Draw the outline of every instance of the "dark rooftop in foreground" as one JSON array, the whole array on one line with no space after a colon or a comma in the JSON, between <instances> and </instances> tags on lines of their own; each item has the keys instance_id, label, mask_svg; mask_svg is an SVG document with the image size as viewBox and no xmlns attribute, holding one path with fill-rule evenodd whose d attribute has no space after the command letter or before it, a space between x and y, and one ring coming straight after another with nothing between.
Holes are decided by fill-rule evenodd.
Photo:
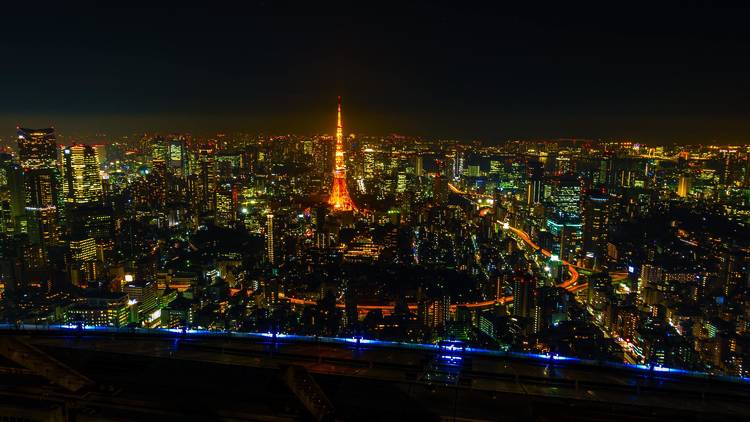
<instances>
[{"instance_id":1,"label":"dark rooftop in foreground","mask_svg":"<svg viewBox=\"0 0 750 422\"><path fill-rule=\"evenodd\" d=\"M13 407L2 405L2 399L12 397L32 397L44 390L52 413L59 411L53 404L80 415L79 420L155 420L162 417L194 420L297 419L344 420L438 420L448 418L479 420L531 420L705 420L733 417L750 418L750 391L745 383L687 377L679 374L600 367L573 361L494 356L468 352L390 347L373 343L296 341L279 338L196 337L167 332L160 336L66 331L32 332L4 331L0 342L19 340L95 383L75 393L49 385L50 380L35 374L4 371L0 391L0 412ZM317 397L331 404L321 407L310 407L306 397Z\"/></svg>"}]
</instances>

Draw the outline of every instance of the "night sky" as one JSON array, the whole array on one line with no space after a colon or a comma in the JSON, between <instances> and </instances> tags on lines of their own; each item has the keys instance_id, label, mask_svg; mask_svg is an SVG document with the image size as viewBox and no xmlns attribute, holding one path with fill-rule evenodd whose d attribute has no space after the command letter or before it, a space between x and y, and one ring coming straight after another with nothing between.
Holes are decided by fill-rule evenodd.
<instances>
[{"instance_id":1,"label":"night sky","mask_svg":"<svg viewBox=\"0 0 750 422\"><path fill-rule=\"evenodd\" d=\"M227 5L208 9L95 9L91 7L4 11L0 31L0 129L2 137L13 135L15 124L36 127L54 125L61 133L84 136L96 133L116 135L145 131L287 133L316 133L333 131L336 95L343 95L346 132L377 134L397 133L442 138L479 139L498 142L511 138L630 138L645 142L746 142L750 133L750 28L748 11L704 2L655 2L659 6L618 7L602 2L575 6L526 1L524 6L489 9L483 6L460 8L457 3L418 2L366 8L314 9L308 6L255 3L237 10Z\"/></svg>"}]
</instances>

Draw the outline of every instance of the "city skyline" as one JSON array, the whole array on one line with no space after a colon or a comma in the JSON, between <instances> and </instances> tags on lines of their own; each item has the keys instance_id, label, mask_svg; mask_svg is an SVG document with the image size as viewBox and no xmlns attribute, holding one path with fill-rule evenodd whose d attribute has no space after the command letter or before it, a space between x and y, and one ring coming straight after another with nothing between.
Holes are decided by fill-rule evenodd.
<instances>
[{"instance_id":1,"label":"city skyline","mask_svg":"<svg viewBox=\"0 0 750 422\"><path fill-rule=\"evenodd\" d=\"M750 35L739 20L744 10L727 7L710 9L712 19L702 20L708 6L679 2L656 5L644 10L623 8L615 13L592 5L529 7L459 9L444 3L428 7L418 1L405 7L401 16L388 16L386 7L370 15L367 10L341 9L342 16L325 16L310 9L255 4L230 16L216 9L159 9L47 10L37 14L35 32L22 31L22 22L11 22L2 30L8 41L0 46L7 65L0 105L0 127L58 127L64 133L87 136L102 132L114 137L137 132L188 132L206 136L215 132L288 133L309 134L329 131L325 123L327 98L333 92L348 99L349 120L358 133L379 134L397 133L428 138L478 139L496 144L511 139L555 138L630 139L648 143L742 143L748 130L747 88L740 70L747 66L746 45ZM41 56L45 66L26 66L22 57Z\"/></svg>"}]
</instances>

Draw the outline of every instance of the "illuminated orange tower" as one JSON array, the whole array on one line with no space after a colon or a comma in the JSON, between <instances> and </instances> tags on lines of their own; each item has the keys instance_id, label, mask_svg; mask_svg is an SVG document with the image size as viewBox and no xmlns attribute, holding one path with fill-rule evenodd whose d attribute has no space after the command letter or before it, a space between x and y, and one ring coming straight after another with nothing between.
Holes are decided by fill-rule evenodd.
<instances>
[{"instance_id":1,"label":"illuminated orange tower","mask_svg":"<svg viewBox=\"0 0 750 422\"><path fill-rule=\"evenodd\" d=\"M351 211L356 208L348 192L346 177L346 168L344 156L344 148L343 143L344 139L342 122L341 107L341 98L339 95L338 100L338 113L336 133L335 167L333 174L333 183L329 199L329 205L336 211Z\"/></svg>"}]
</instances>

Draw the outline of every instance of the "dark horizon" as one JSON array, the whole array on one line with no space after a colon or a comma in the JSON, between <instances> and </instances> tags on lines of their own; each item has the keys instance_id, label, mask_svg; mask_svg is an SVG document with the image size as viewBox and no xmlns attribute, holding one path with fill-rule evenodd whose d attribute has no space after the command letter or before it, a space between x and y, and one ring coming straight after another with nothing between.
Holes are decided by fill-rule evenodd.
<instances>
[{"instance_id":1,"label":"dark horizon","mask_svg":"<svg viewBox=\"0 0 750 422\"><path fill-rule=\"evenodd\" d=\"M630 139L650 143L744 143L750 126L749 87L743 71L750 65L745 10L704 3L679 2L634 8L595 5L559 6L540 5L464 10L442 3L432 5L415 2L397 9L399 17L391 10L348 10L352 16L320 16L324 11L259 3L243 9L112 9L76 8L37 13L31 26L26 18L4 24L0 52L5 59L5 77L0 84L0 135L11 136L16 125L32 127L55 126L60 133L83 137L105 132L112 137L141 132L187 132L203 135L226 132L315 134L334 131L336 95L344 96L345 132L375 134L397 133L428 138L481 139L492 143L514 138L583 138Z\"/></svg>"}]
</instances>

